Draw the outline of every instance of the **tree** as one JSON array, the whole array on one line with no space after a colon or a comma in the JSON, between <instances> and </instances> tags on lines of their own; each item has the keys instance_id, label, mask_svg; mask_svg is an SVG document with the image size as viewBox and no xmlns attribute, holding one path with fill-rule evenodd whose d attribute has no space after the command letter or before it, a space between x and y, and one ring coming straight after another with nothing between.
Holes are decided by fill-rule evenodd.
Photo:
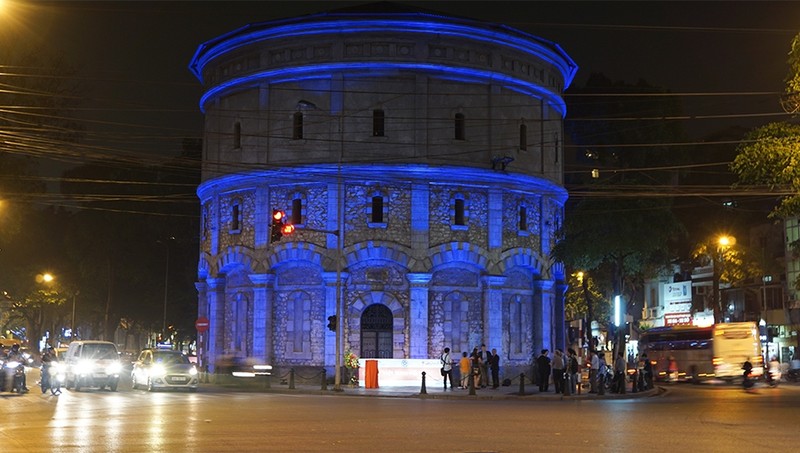
<instances>
[{"instance_id":1,"label":"tree","mask_svg":"<svg viewBox=\"0 0 800 453\"><path fill-rule=\"evenodd\" d=\"M720 238L710 238L698 244L693 251L693 257L702 265L713 265L713 274L712 307L714 314L715 322L723 322L723 310L719 287L720 283L728 283L734 286L750 278L764 275L761 267L757 261L753 260L745 247L738 244L724 244L720 242Z\"/></svg>"}]
</instances>

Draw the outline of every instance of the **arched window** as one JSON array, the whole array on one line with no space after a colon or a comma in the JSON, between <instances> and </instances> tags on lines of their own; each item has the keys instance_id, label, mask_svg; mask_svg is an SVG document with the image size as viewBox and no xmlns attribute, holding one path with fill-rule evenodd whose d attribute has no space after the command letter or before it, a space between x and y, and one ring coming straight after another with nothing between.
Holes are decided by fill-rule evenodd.
<instances>
[{"instance_id":1,"label":"arched window","mask_svg":"<svg viewBox=\"0 0 800 453\"><path fill-rule=\"evenodd\" d=\"M554 162L557 163L559 162L559 154L560 140L559 135L557 132L553 134L554 147L553 145L554 155Z\"/></svg>"},{"instance_id":2,"label":"arched window","mask_svg":"<svg viewBox=\"0 0 800 453\"><path fill-rule=\"evenodd\" d=\"M465 140L465 119L464 114L460 113L456 113L454 121L454 140Z\"/></svg>"},{"instance_id":3,"label":"arched window","mask_svg":"<svg viewBox=\"0 0 800 453\"><path fill-rule=\"evenodd\" d=\"M236 199L233 203L231 207L231 231L238 232L241 228L241 208L240 201Z\"/></svg>"},{"instance_id":4,"label":"arched window","mask_svg":"<svg viewBox=\"0 0 800 453\"><path fill-rule=\"evenodd\" d=\"M520 206L519 211L519 230L522 231L527 231L528 227L527 222L527 210L526 206Z\"/></svg>"},{"instance_id":5,"label":"arched window","mask_svg":"<svg viewBox=\"0 0 800 453\"><path fill-rule=\"evenodd\" d=\"M520 124L519 129L519 149L525 151L523 150L527 150L527 126L524 124Z\"/></svg>"},{"instance_id":6,"label":"arched window","mask_svg":"<svg viewBox=\"0 0 800 453\"><path fill-rule=\"evenodd\" d=\"M465 226L465 204L464 199L460 199L455 199L454 206L454 224L458 226Z\"/></svg>"},{"instance_id":7,"label":"arched window","mask_svg":"<svg viewBox=\"0 0 800 453\"><path fill-rule=\"evenodd\" d=\"M303 112L295 112L293 115L293 120L292 137L294 140L298 140L303 139Z\"/></svg>"},{"instance_id":8,"label":"arched window","mask_svg":"<svg viewBox=\"0 0 800 453\"><path fill-rule=\"evenodd\" d=\"M302 198L296 198L292 200L291 223L293 225L303 225L302 219L303 221L302 208Z\"/></svg>"},{"instance_id":9,"label":"arched window","mask_svg":"<svg viewBox=\"0 0 800 453\"><path fill-rule=\"evenodd\" d=\"M371 223L384 223L383 213L384 203L384 198L381 196L373 196L372 200Z\"/></svg>"},{"instance_id":10,"label":"arched window","mask_svg":"<svg viewBox=\"0 0 800 453\"><path fill-rule=\"evenodd\" d=\"M385 114L383 110L377 109L373 111L373 136L377 137L381 137L385 136Z\"/></svg>"},{"instance_id":11,"label":"arched window","mask_svg":"<svg viewBox=\"0 0 800 453\"><path fill-rule=\"evenodd\" d=\"M239 122L235 122L234 124L233 137L233 147L239 149L237 148L241 148L241 123Z\"/></svg>"}]
</instances>

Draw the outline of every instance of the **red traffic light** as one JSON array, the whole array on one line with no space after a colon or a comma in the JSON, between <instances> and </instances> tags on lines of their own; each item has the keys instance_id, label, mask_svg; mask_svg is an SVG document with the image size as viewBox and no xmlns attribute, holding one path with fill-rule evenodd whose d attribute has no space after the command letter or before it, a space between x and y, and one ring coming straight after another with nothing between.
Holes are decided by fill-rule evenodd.
<instances>
[{"instance_id":1,"label":"red traffic light","mask_svg":"<svg viewBox=\"0 0 800 453\"><path fill-rule=\"evenodd\" d=\"M293 233L295 229L293 224L285 224L281 227L281 231L283 235L288 235Z\"/></svg>"},{"instance_id":2,"label":"red traffic light","mask_svg":"<svg viewBox=\"0 0 800 453\"><path fill-rule=\"evenodd\" d=\"M273 210L273 217L274 221L279 222L283 221L285 214L283 211L279 210Z\"/></svg>"}]
</instances>

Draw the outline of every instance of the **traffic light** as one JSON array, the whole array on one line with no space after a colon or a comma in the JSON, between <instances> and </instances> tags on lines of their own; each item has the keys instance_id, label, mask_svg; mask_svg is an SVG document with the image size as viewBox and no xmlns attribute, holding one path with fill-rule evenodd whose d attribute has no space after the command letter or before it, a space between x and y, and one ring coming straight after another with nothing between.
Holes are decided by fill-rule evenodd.
<instances>
[{"instance_id":1,"label":"traffic light","mask_svg":"<svg viewBox=\"0 0 800 453\"><path fill-rule=\"evenodd\" d=\"M270 240L271 243L277 242L284 236L288 236L294 232L294 227L291 223L286 223L287 218L283 210L273 209L271 229Z\"/></svg>"},{"instance_id":2,"label":"traffic light","mask_svg":"<svg viewBox=\"0 0 800 453\"><path fill-rule=\"evenodd\" d=\"M332 316L328 316L328 323L327 328L331 331L335 332L336 330L337 319L336 315L330 315Z\"/></svg>"}]
</instances>

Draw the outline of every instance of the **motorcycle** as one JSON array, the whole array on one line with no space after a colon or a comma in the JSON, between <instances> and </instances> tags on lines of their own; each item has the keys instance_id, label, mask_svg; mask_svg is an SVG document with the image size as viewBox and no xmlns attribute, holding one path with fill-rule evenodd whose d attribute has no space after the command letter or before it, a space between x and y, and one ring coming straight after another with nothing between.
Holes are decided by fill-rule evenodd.
<instances>
[{"instance_id":1,"label":"motorcycle","mask_svg":"<svg viewBox=\"0 0 800 453\"><path fill-rule=\"evenodd\" d=\"M3 364L4 387L8 387L9 391L21 394L28 391L24 388L25 372L25 366L23 362L15 359L8 359Z\"/></svg>"},{"instance_id":2,"label":"motorcycle","mask_svg":"<svg viewBox=\"0 0 800 453\"><path fill-rule=\"evenodd\" d=\"M50 365L42 366L42 376L40 384L42 393L44 393L48 390L50 390L51 394L55 396L59 395L61 392L61 388L66 379L66 372L63 364L56 362L52 362Z\"/></svg>"}]
</instances>

